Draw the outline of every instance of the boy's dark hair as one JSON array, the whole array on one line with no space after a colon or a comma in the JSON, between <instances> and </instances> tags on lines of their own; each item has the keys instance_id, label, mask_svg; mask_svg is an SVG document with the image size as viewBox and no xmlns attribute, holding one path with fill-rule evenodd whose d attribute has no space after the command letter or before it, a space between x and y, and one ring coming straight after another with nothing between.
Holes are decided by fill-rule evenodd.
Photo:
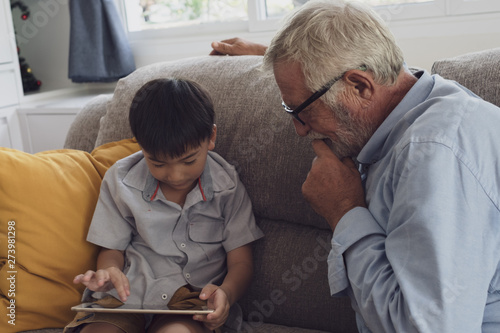
<instances>
[{"instance_id":1,"label":"boy's dark hair","mask_svg":"<svg viewBox=\"0 0 500 333\"><path fill-rule=\"evenodd\" d=\"M133 99L129 114L129 121L132 132L141 147L155 158L168 157L178 157L184 154L188 149L197 147L205 140L211 137L215 116L213 104L208 94L199 84L185 79L173 78L153 80L142 86L137 92Z\"/></svg>"}]
</instances>

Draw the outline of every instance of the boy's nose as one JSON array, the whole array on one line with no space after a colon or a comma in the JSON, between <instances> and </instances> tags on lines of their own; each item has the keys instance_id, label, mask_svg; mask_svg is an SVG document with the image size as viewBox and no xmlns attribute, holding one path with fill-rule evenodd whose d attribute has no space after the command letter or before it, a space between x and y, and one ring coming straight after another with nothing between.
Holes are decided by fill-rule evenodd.
<instances>
[{"instance_id":1,"label":"boy's nose","mask_svg":"<svg viewBox=\"0 0 500 333\"><path fill-rule=\"evenodd\" d=\"M170 182L176 182L182 180L183 176L183 174L181 170L178 169L180 168L171 168L167 174L165 176L166 180Z\"/></svg>"}]
</instances>

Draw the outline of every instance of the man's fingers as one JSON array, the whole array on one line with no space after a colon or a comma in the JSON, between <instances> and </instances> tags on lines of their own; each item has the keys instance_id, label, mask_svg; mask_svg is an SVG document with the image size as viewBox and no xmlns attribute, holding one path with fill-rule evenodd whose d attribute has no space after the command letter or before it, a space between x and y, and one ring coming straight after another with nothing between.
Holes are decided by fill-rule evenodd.
<instances>
[{"instance_id":1,"label":"man's fingers","mask_svg":"<svg viewBox=\"0 0 500 333\"><path fill-rule=\"evenodd\" d=\"M220 55L231 54L231 44L230 40L224 40L226 41L216 42L212 42L211 45L214 51L211 52L212 55Z\"/></svg>"},{"instance_id":2,"label":"man's fingers","mask_svg":"<svg viewBox=\"0 0 500 333\"><path fill-rule=\"evenodd\" d=\"M336 156L331 150L329 147L323 140L319 139L314 139L311 143L313 149L315 153L318 157L336 157Z\"/></svg>"}]
</instances>

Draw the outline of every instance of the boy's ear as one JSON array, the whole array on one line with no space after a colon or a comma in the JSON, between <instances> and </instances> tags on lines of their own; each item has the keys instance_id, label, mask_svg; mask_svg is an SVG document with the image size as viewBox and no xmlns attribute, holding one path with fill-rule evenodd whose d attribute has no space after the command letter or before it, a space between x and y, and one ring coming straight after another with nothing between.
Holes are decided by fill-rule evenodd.
<instances>
[{"instance_id":1,"label":"boy's ear","mask_svg":"<svg viewBox=\"0 0 500 333\"><path fill-rule=\"evenodd\" d=\"M211 136L209 140L209 145L208 149L211 150L213 150L215 148L215 144L217 133L217 128L215 124L214 123Z\"/></svg>"}]
</instances>

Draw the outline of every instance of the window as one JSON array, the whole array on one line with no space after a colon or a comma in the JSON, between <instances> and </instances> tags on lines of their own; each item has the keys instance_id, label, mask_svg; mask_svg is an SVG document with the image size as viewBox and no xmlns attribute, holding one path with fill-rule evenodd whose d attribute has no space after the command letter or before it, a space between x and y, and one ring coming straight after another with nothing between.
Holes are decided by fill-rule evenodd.
<instances>
[{"instance_id":1,"label":"window","mask_svg":"<svg viewBox=\"0 0 500 333\"><path fill-rule=\"evenodd\" d=\"M128 27L130 31L134 31L150 29L180 27L215 22L225 22L245 20L248 18L246 0L189 0L185 1L177 0L125 0Z\"/></svg>"},{"instance_id":2,"label":"window","mask_svg":"<svg viewBox=\"0 0 500 333\"><path fill-rule=\"evenodd\" d=\"M171 29L178 28L177 31L189 32L190 27L196 27L202 30L219 25L222 30L227 30L229 23L235 23L246 26L248 31L266 31L275 29L278 21L283 15L306 2L306 0L172 0L120 0L124 9L128 30L132 32L153 29ZM416 18L445 16L487 12L500 11L500 1L496 0L358 0L373 6L386 21L411 19Z\"/></svg>"}]
</instances>

